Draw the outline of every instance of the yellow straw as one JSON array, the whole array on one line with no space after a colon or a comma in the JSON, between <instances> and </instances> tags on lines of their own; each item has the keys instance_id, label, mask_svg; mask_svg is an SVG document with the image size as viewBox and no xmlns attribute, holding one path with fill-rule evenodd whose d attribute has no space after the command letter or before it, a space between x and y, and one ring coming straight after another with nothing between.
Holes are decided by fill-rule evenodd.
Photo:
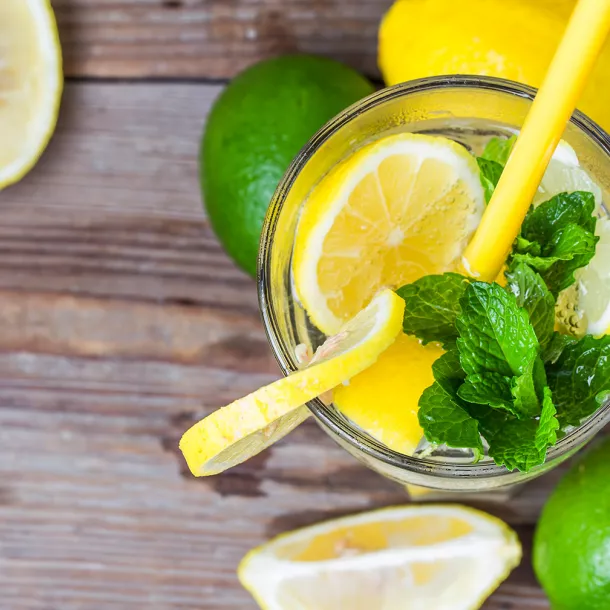
<instances>
[{"instance_id":1,"label":"yellow straw","mask_svg":"<svg viewBox=\"0 0 610 610\"><path fill-rule=\"evenodd\" d=\"M554 151L569 120L610 29L610 0L580 0L576 6L541 87L533 103L511 154L479 227L464 254L463 265L470 276L486 281L492 281L497 277L508 255Z\"/></svg>"}]
</instances>

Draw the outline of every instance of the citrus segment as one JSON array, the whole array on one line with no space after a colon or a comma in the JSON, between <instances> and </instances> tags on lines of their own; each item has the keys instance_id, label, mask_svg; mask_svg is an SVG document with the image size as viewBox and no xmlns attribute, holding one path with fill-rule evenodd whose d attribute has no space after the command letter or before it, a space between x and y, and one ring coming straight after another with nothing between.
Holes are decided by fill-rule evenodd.
<instances>
[{"instance_id":1,"label":"citrus segment","mask_svg":"<svg viewBox=\"0 0 610 610\"><path fill-rule=\"evenodd\" d=\"M179 445L194 476L205 476L219 473L255 455L284 436L310 414L304 404L354 376L375 362L379 355L391 345L401 331L404 307L404 301L389 289L374 297L368 307L343 326L339 334L329 338L318 350L307 368L296 372L218 410L196 424L183 435Z\"/></svg>"},{"instance_id":2,"label":"citrus segment","mask_svg":"<svg viewBox=\"0 0 610 610\"><path fill-rule=\"evenodd\" d=\"M63 84L61 50L53 12L49 0L2 0L0 7L0 130L2 137L0 148L0 188L17 181L33 166L43 151L55 128Z\"/></svg>"},{"instance_id":3,"label":"citrus segment","mask_svg":"<svg viewBox=\"0 0 610 610\"><path fill-rule=\"evenodd\" d=\"M314 608L318 610L345 608L356 610L401 610L407 606L415 609L462 610L478 608L482 602L520 561L521 548L514 532L499 520L479 511L455 505L412 505L379 510L334 520L283 535L252 551L241 562L238 573L241 582L254 596L262 608L273 610L289 608Z\"/></svg>"},{"instance_id":4,"label":"citrus segment","mask_svg":"<svg viewBox=\"0 0 610 610\"><path fill-rule=\"evenodd\" d=\"M366 305L378 290L385 287L395 288L429 274L440 273L456 268L459 256L479 221L484 207L484 198L476 162L464 147L444 138L403 133L387 136L365 146L332 169L313 190L304 206L295 241L293 268L296 293L315 325L327 334L335 333L342 323Z\"/></svg>"}]
</instances>

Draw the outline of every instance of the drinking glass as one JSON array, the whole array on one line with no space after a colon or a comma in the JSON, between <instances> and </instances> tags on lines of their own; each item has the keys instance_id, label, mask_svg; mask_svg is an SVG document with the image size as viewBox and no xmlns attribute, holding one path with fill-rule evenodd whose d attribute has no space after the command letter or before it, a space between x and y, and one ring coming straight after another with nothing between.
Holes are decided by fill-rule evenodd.
<instances>
[{"instance_id":1,"label":"drinking glass","mask_svg":"<svg viewBox=\"0 0 610 610\"><path fill-rule=\"evenodd\" d=\"M362 145L390 133L405 132L441 135L462 143L474 153L480 153L489 137L516 133L523 122L536 92L532 88L505 80L485 77L447 76L416 80L379 91L348 108L317 132L292 163L278 187L272 200L264 223L259 254L258 292L261 312L270 345L284 374L296 371L300 366L295 352L297 345L304 343L315 350L326 338L309 321L292 289L291 260L295 234L301 208L311 190L332 167ZM496 490L529 480L558 465L588 442L610 420L610 401L577 428L569 431L548 451L545 463L526 473L511 471L497 465L488 457L475 464L468 452L444 448L424 457L407 456L393 451L367 434L339 412L334 406L316 398L307 405L320 426L341 446L361 462L381 474L400 483L421 486L443 491L468 492ZM581 165L601 188L604 201L609 202L610 176L610 136L580 112L576 112L567 127L563 137L575 150ZM411 374L407 363L403 374Z\"/></svg>"}]
</instances>

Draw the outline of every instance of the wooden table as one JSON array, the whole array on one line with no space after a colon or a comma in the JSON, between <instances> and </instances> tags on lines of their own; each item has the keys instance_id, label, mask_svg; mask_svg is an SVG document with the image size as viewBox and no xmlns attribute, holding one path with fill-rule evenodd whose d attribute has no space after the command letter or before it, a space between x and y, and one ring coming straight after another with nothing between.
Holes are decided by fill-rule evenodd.
<instances>
[{"instance_id":1,"label":"wooden table","mask_svg":"<svg viewBox=\"0 0 610 610\"><path fill-rule=\"evenodd\" d=\"M221 477L198 481L187 474L176 444L185 427L208 412L278 376L259 318L254 283L233 266L214 238L201 205L197 176L198 141L210 106L226 79L255 59L289 51L313 51L339 58L374 76L377 21L391 0L54 0L65 53L68 80L57 134L37 168L21 183L0 193L0 303L0 609L7 610L254 609L254 604L238 584L234 568L247 550L277 533L334 516L407 501L403 490L360 466L310 422L264 454ZM527 486L507 504L475 503L508 520L529 547L535 521L546 496L565 467ZM549 608L527 559L485 604L487 610Z\"/></svg>"}]
</instances>

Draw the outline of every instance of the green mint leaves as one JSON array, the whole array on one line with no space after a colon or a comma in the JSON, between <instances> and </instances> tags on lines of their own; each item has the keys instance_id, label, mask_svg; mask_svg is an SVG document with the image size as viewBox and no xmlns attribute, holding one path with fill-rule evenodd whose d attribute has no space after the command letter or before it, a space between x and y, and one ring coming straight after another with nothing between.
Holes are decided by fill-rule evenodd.
<instances>
[{"instance_id":1,"label":"green mint leaves","mask_svg":"<svg viewBox=\"0 0 610 610\"><path fill-rule=\"evenodd\" d=\"M509 377L522 374L524 365L539 348L539 343L526 311L519 307L514 296L495 283L471 282L460 302L462 311L455 321L460 337L457 341L462 368L469 375L484 372L492 372Z\"/></svg>"},{"instance_id":2,"label":"green mint leaves","mask_svg":"<svg viewBox=\"0 0 610 610\"><path fill-rule=\"evenodd\" d=\"M405 300L405 314L403 324L404 333L414 335L426 343L433 341L439 342L444 344L455 340L458 336L455 324L456 318L459 312L459 302L467 286L466 278L453 272L447 274L426 276L397 290L397 294Z\"/></svg>"},{"instance_id":3,"label":"green mint leaves","mask_svg":"<svg viewBox=\"0 0 610 610\"><path fill-rule=\"evenodd\" d=\"M574 283L574 272L588 264L594 255L598 239L595 235L596 218L593 214L595 209L595 196L585 190L571 193L561 193L531 210L528 214L522 226L521 233L516 240L511 260L525 263L541 275L550 291L554 296ZM508 159L516 138L513 136L507 139L492 138L486 146L482 155L476 159L480 170L480 179L484 190L486 201L489 202Z\"/></svg>"},{"instance_id":4,"label":"green mint leaves","mask_svg":"<svg viewBox=\"0 0 610 610\"><path fill-rule=\"evenodd\" d=\"M436 382L424 391L420 399L418 416L420 424L425 431L426 437L431 443L442 444L457 448L471 448L474 453L476 462L483 454L483 446L477 420L469 415L466 404L457 396L457 391L463 381L464 375L459 363L459 354L455 348L442 355L433 365L433 371Z\"/></svg>"},{"instance_id":5,"label":"green mint leaves","mask_svg":"<svg viewBox=\"0 0 610 610\"><path fill-rule=\"evenodd\" d=\"M574 272L588 264L595 254L596 245L599 239L595 234L596 219L593 215L595 204L593 193L575 192L570 194L562 193L543 203L529 212L522 226L521 233L515 244L511 260L517 263L522 262L539 272L551 292L555 295L574 283Z\"/></svg>"},{"instance_id":6,"label":"green mint leaves","mask_svg":"<svg viewBox=\"0 0 610 610\"><path fill-rule=\"evenodd\" d=\"M515 141L516 137L514 136L508 139L493 138L489 141L481 157L476 157L480 172L480 179L484 190L486 203L488 204L499 180L504 167L507 161Z\"/></svg>"},{"instance_id":7,"label":"green mint leaves","mask_svg":"<svg viewBox=\"0 0 610 610\"><path fill-rule=\"evenodd\" d=\"M502 173L504 167L499 163L482 157L478 157L477 162L480 172L480 180L483 187L486 203L489 203Z\"/></svg>"},{"instance_id":8,"label":"green mint leaves","mask_svg":"<svg viewBox=\"0 0 610 610\"><path fill-rule=\"evenodd\" d=\"M498 285L472 281L456 274L446 274L423 278L399 290L407 299L404 327L425 341L442 341L448 350L433 366L435 383L424 391L419 402L419 421L429 442L460 448L471 448L478 459L483 453L483 438L488 442L490 454L498 464L503 464L512 469L527 470L543 461L549 444L555 441L552 432L558 428L543 363L540 357L541 346L527 310L519 305L518 298L513 292ZM524 286L523 293L541 293L543 302L548 296L541 278L535 278L534 287ZM542 326L550 343L552 333L547 331L546 312L540 304L534 309L537 319L546 320ZM544 425L551 431L538 429L548 419ZM523 285L527 281L518 276Z\"/></svg>"},{"instance_id":9,"label":"green mint leaves","mask_svg":"<svg viewBox=\"0 0 610 610\"><path fill-rule=\"evenodd\" d=\"M610 391L610 335L599 338L587 336L579 341L569 343L563 350L556 361L547 365L547 373L549 385L552 389L560 423L562 427L569 426L578 426L583 419L593 414L608 398Z\"/></svg>"},{"instance_id":10,"label":"green mint leaves","mask_svg":"<svg viewBox=\"0 0 610 610\"><path fill-rule=\"evenodd\" d=\"M540 344L545 347L553 337L555 318L555 299L538 273L524 262L516 261L505 274L508 288L516 298L518 306L525 309Z\"/></svg>"},{"instance_id":11,"label":"green mint leaves","mask_svg":"<svg viewBox=\"0 0 610 610\"><path fill-rule=\"evenodd\" d=\"M512 419L506 418L500 425L496 424L495 429L487 429L483 426L483 431L489 444L489 454L498 465L503 465L509 470L517 469L526 472L544 462L548 448L556 443L559 424L555 416L556 411L549 388L544 388L543 404L539 418L526 420Z\"/></svg>"},{"instance_id":12,"label":"green mint leaves","mask_svg":"<svg viewBox=\"0 0 610 610\"><path fill-rule=\"evenodd\" d=\"M513 147L516 141L516 137L514 135L507 139L495 137L490 139L485 148L481 157L481 158L499 163L503 168L507 162Z\"/></svg>"}]
</instances>

